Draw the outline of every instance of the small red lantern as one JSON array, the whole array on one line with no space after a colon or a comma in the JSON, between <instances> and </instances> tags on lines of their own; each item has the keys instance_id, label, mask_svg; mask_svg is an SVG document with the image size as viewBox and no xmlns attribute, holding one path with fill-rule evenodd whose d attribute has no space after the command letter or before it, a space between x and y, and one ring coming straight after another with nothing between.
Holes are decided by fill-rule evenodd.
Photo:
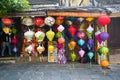
<instances>
[{"instance_id":1,"label":"small red lantern","mask_svg":"<svg viewBox=\"0 0 120 80\"><path fill-rule=\"evenodd\" d=\"M72 37L73 37L76 31L76 29L74 25L72 25L72 27L71 25L69 29L68 27L68 31Z\"/></svg>"},{"instance_id":2,"label":"small red lantern","mask_svg":"<svg viewBox=\"0 0 120 80\"><path fill-rule=\"evenodd\" d=\"M11 25L12 24L12 20L9 18L3 18L2 20L5 25Z\"/></svg>"},{"instance_id":3,"label":"small red lantern","mask_svg":"<svg viewBox=\"0 0 120 80\"><path fill-rule=\"evenodd\" d=\"M33 21L36 26L41 27L44 25L44 21L43 18L39 17L36 17L36 19L35 17Z\"/></svg>"},{"instance_id":4,"label":"small red lantern","mask_svg":"<svg viewBox=\"0 0 120 80\"><path fill-rule=\"evenodd\" d=\"M104 26L110 23L111 21L110 17L106 15L103 15L99 17L97 21L99 25Z\"/></svg>"}]
</instances>

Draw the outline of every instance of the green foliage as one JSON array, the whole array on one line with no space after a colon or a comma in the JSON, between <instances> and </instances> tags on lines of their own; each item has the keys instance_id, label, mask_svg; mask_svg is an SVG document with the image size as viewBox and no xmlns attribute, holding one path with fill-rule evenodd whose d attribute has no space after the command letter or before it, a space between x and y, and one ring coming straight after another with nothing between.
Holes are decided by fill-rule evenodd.
<instances>
[{"instance_id":1,"label":"green foliage","mask_svg":"<svg viewBox=\"0 0 120 80\"><path fill-rule=\"evenodd\" d=\"M0 15L5 15L9 13L13 13L19 11L30 10L30 6L28 0L0 0Z\"/></svg>"}]
</instances>

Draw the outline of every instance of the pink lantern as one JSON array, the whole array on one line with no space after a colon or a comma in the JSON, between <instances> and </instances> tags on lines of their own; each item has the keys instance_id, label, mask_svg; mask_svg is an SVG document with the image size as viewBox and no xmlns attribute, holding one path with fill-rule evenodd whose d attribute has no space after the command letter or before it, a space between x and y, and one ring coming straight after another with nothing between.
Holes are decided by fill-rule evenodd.
<instances>
[{"instance_id":1,"label":"pink lantern","mask_svg":"<svg viewBox=\"0 0 120 80\"><path fill-rule=\"evenodd\" d=\"M81 50L78 52L81 57L83 57L85 53L85 51L83 50Z\"/></svg>"},{"instance_id":2,"label":"pink lantern","mask_svg":"<svg viewBox=\"0 0 120 80\"><path fill-rule=\"evenodd\" d=\"M18 41L15 36L11 41L11 43L16 44Z\"/></svg>"},{"instance_id":3,"label":"pink lantern","mask_svg":"<svg viewBox=\"0 0 120 80\"><path fill-rule=\"evenodd\" d=\"M57 48L59 49L63 48L63 45L61 44L57 44Z\"/></svg>"},{"instance_id":4,"label":"pink lantern","mask_svg":"<svg viewBox=\"0 0 120 80\"><path fill-rule=\"evenodd\" d=\"M77 32L77 37L83 39L85 37L85 33L83 32Z\"/></svg>"},{"instance_id":5,"label":"pink lantern","mask_svg":"<svg viewBox=\"0 0 120 80\"><path fill-rule=\"evenodd\" d=\"M97 21L99 25L104 26L110 23L111 21L110 17L106 15L103 15L99 17Z\"/></svg>"},{"instance_id":6,"label":"pink lantern","mask_svg":"<svg viewBox=\"0 0 120 80\"><path fill-rule=\"evenodd\" d=\"M76 31L76 29L74 25L72 25L72 27L71 25L69 29L68 27L68 31L72 37L73 37Z\"/></svg>"}]
</instances>

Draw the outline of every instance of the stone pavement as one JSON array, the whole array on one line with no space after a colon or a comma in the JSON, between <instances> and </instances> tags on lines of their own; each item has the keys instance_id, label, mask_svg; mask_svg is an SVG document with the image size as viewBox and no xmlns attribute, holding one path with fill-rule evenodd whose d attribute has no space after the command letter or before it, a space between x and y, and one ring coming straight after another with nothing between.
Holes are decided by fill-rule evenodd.
<instances>
[{"instance_id":1,"label":"stone pavement","mask_svg":"<svg viewBox=\"0 0 120 80\"><path fill-rule=\"evenodd\" d=\"M81 64L76 62L72 63L71 62L66 64L49 63L41 63L35 62L37 63L30 62L32 63L24 63L8 64L0 64L0 80L120 80L120 65L110 65L109 68L111 69L107 69L107 75L105 76L103 75L103 71L101 67L98 65L93 65L91 69L89 66L89 64Z\"/></svg>"}]
</instances>

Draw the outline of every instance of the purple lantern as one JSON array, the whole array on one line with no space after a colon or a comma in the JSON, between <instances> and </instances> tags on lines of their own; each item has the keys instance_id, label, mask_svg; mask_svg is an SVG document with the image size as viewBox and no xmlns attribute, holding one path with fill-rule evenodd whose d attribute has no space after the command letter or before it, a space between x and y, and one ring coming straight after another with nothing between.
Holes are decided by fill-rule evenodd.
<instances>
[{"instance_id":1,"label":"purple lantern","mask_svg":"<svg viewBox=\"0 0 120 80\"><path fill-rule=\"evenodd\" d=\"M109 38L109 34L107 32L104 32L100 33L100 39L104 41L108 39Z\"/></svg>"}]
</instances>

